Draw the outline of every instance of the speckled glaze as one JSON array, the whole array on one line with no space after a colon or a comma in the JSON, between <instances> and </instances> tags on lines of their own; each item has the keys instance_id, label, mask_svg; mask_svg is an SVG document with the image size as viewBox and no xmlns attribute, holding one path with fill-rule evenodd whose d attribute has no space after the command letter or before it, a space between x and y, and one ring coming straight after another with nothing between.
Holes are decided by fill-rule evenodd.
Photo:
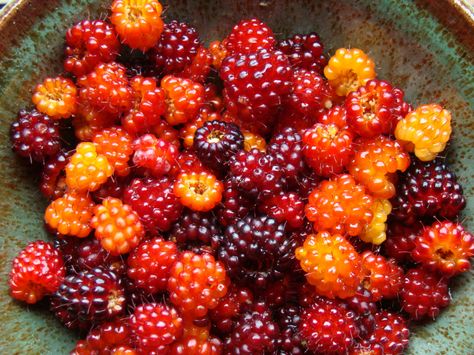
<instances>
[{"instance_id":1,"label":"speckled glaze","mask_svg":"<svg viewBox=\"0 0 474 355\"><path fill-rule=\"evenodd\" d=\"M321 1L285 0L238 1L228 0L177 0L168 2L166 17L189 21L197 27L205 40L220 38L228 32L233 24L244 17L256 16L267 22L279 37L298 32L315 31L320 34L329 53L342 46L358 47L369 53L377 61L377 75L404 89L409 100L415 106L422 103L438 102L453 112L454 121L454 139L449 148L448 158L452 162L465 188L468 204L463 216L464 223L474 231L474 62L473 16L469 20L469 7L464 4L464 16L459 11L463 6L460 1L360 0ZM0 189L0 354L67 354L72 348L77 335L66 330L47 312L39 307L29 307L11 300L7 293L7 278L12 258L28 241L49 238L43 229L42 219L45 203L37 189L38 171L27 167L12 154L9 147L8 128L19 108L31 106L29 99L33 85L45 77L61 71L61 56L64 33L67 27L84 18L106 18L109 1L89 0L23 0L7 7L8 14L0 18L0 178L2 182ZM474 280L470 272L454 281L452 305L437 320L414 328L409 354L474 354Z\"/></svg>"}]
</instances>

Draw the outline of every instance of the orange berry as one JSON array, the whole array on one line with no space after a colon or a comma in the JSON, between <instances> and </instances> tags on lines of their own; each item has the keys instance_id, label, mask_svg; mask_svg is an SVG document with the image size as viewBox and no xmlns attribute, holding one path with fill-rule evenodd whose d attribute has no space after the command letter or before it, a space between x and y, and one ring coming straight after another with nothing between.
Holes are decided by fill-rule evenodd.
<instances>
[{"instance_id":1,"label":"orange berry","mask_svg":"<svg viewBox=\"0 0 474 355\"><path fill-rule=\"evenodd\" d=\"M306 216L308 220L314 222L314 227L316 231L328 231L332 233L345 234L352 236L359 235L372 219L373 215L372 211L373 199L370 195L366 194L364 187L356 183L352 176L345 174L336 177L330 180L323 181L317 188L313 190L309 196L305 211Z\"/></svg>"},{"instance_id":2,"label":"orange berry","mask_svg":"<svg viewBox=\"0 0 474 355\"><path fill-rule=\"evenodd\" d=\"M95 236L101 243L102 247L113 255L126 254L136 247L145 234L144 228L140 221L138 216L129 205L123 204L121 200L113 197L108 197L103 200L101 205L97 205L94 210L94 217L92 218L91 225L95 230Z\"/></svg>"},{"instance_id":3,"label":"orange berry","mask_svg":"<svg viewBox=\"0 0 474 355\"><path fill-rule=\"evenodd\" d=\"M179 197L183 205L195 211L200 211L204 212L212 209L222 200L223 184L215 176L207 172L203 171L201 172L182 172L177 178L174 185L174 194Z\"/></svg>"},{"instance_id":4,"label":"orange berry","mask_svg":"<svg viewBox=\"0 0 474 355\"><path fill-rule=\"evenodd\" d=\"M172 344L169 354L172 355L217 355L222 353L222 342L217 338L211 337L209 333L209 326L195 326L192 319L184 319L183 334L181 338Z\"/></svg>"},{"instance_id":5,"label":"orange berry","mask_svg":"<svg viewBox=\"0 0 474 355\"><path fill-rule=\"evenodd\" d=\"M266 143L265 139L261 136L257 134L253 133L249 131L243 131L244 141L244 150L248 152L255 148L262 152L266 152Z\"/></svg>"},{"instance_id":6,"label":"orange berry","mask_svg":"<svg viewBox=\"0 0 474 355\"><path fill-rule=\"evenodd\" d=\"M134 49L138 49L144 51L153 47L159 39L163 30L164 24L161 18L162 10L162 6L158 0L115 0L111 6L112 14L110 19L123 43Z\"/></svg>"},{"instance_id":7,"label":"orange berry","mask_svg":"<svg viewBox=\"0 0 474 355\"><path fill-rule=\"evenodd\" d=\"M204 101L205 90L201 84L194 82L190 79L180 78L169 75L162 78L161 85L165 91L167 107L165 117L168 123L172 125L178 125L193 120L197 114Z\"/></svg>"},{"instance_id":8,"label":"orange berry","mask_svg":"<svg viewBox=\"0 0 474 355\"><path fill-rule=\"evenodd\" d=\"M183 141L183 146L187 149L191 148L194 143L194 136L196 131L203 126L205 122L217 120L221 118L219 113L215 112L207 105L201 108L195 118L184 125L179 132L180 136Z\"/></svg>"},{"instance_id":9,"label":"orange berry","mask_svg":"<svg viewBox=\"0 0 474 355\"><path fill-rule=\"evenodd\" d=\"M97 190L114 172L113 166L110 164L105 155L99 154L97 153L96 146L90 142L82 142L76 147L76 151L72 156L66 167L66 184L70 189L84 191L84 190L93 191Z\"/></svg>"},{"instance_id":10,"label":"orange berry","mask_svg":"<svg viewBox=\"0 0 474 355\"><path fill-rule=\"evenodd\" d=\"M70 235L82 238L88 236L91 231L90 222L93 214L94 204L91 198L87 193L76 191L71 191L66 193L61 197L53 201L46 209L44 218L47 225L62 235Z\"/></svg>"},{"instance_id":11,"label":"orange berry","mask_svg":"<svg viewBox=\"0 0 474 355\"><path fill-rule=\"evenodd\" d=\"M379 198L388 199L394 196L396 191L392 179L393 174L397 171L405 171L408 167L410 163L410 157L402 148L398 142L384 136L380 136L372 139L360 139L354 142L355 152L354 156L348 167L349 173L359 182L366 186L373 196Z\"/></svg>"},{"instance_id":12,"label":"orange berry","mask_svg":"<svg viewBox=\"0 0 474 355\"><path fill-rule=\"evenodd\" d=\"M212 64L216 69L220 69L222 62L227 56L228 55L227 50L223 44L219 41L214 41L210 43L209 50L212 56Z\"/></svg>"},{"instance_id":13,"label":"orange berry","mask_svg":"<svg viewBox=\"0 0 474 355\"><path fill-rule=\"evenodd\" d=\"M49 116L54 119L68 118L76 113L77 95L77 89L74 83L69 79L61 77L57 77L55 78L47 78L40 84L36 86L32 99L33 104L35 104L37 110Z\"/></svg>"},{"instance_id":14,"label":"orange berry","mask_svg":"<svg viewBox=\"0 0 474 355\"><path fill-rule=\"evenodd\" d=\"M128 163L130 157L133 153L132 142L131 136L121 127L112 127L103 130L96 134L92 141L96 145L97 154L101 154L105 156L114 169L114 173L119 176L125 176L129 174L130 170Z\"/></svg>"},{"instance_id":15,"label":"orange berry","mask_svg":"<svg viewBox=\"0 0 474 355\"><path fill-rule=\"evenodd\" d=\"M356 251L350 242L340 235L337 234L333 235L327 232L321 232L316 235L309 235L302 246L296 249L296 257L300 262L301 267L306 273L307 282L316 288L316 292L320 295L331 298L346 298L354 295L362 279L362 267L360 255Z\"/></svg>"},{"instance_id":16,"label":"orange berry","mask_svg":"<svg viewBox=\"0 0 474 355\"><path fill-rule=\"evenodd\" d=\"M78 107L77 112L72 121L73 126L76 138L82 141L91 141L97 133L106 128L114 125L117 116L106 111L95 108L88 104L80 104Z\"/></svg>"},{"instance_id":17,"label":"orange berry","mask_svg":"<svg viewBox=\"0 0 474 355\"><path fill-rule=\"evenodd\" d=\"M365 54L362 50L355 48L350 49L340 48L336 52L330 59L327 66L324 69L324 74L327 79L330 86L334 88L337 95L341 96L345 96L350 92L356 90L363 85L369 80L374 79L376 75L375 70L375 65L371 58Z\"/></svg>"},{"instance_id":18,"label":"orange berry","mask_svg":"<svg viewBox=\"0 0 474 355\"><path fill-rule=\"evenodd\" d=\"M372 221L367 225L359 236L362 241L373 244L378 245L382 244L386 240L387 220L388 216L391 212L392 206L389 200L385 199L375 199L372 209L373 215Z\"/></svg>"},{"instance_id":19,"label":"orange berry","mask_svg":"<svg viewBox=\"0 0 474 355\"><path fill-rule=\"evenodd\" d=\"M398 122L395 131L395 136L408 152L413 152L421 161L429 161L435 159L438 153L444 150L452 132L451 121L451 113L447 110L443 109L440 105L433 104L419 106L416 110L409 113L405 118Z\"/></svg>"}]
</instances>

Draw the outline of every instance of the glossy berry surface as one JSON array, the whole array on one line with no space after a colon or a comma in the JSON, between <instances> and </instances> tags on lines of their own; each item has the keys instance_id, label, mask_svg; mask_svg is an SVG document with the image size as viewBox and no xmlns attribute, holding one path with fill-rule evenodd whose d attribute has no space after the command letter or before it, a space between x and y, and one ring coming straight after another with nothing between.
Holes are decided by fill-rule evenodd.
<instances>
[{"instance_id":1,"label":"glossy berry surface","mask_svg":"<svg viewBox=\"0 0 474 355\"><path fill-rule=\"evenodd\" d=\"M327 61L323 53L324 48L320 38L315 32L305 34L297 34L278 43L278 49L288 56L290 62L293 67L298 68L316 71L321 73Z\"/></svg>"},{"instance_id":2,"label":"glossy berry surface","mask_svg":"<svg viewBox=\"0 0 474 355\"><path fill-rule=\"evenodd\" d=\"M254 18L247 20L243 20L234 26L230 34L224 39L223 43L226 49L228 55L253 53L263 49L271 51L274 47L276 42L273 32L267 25L258 19Z\"/></svg>"}]
</instances>

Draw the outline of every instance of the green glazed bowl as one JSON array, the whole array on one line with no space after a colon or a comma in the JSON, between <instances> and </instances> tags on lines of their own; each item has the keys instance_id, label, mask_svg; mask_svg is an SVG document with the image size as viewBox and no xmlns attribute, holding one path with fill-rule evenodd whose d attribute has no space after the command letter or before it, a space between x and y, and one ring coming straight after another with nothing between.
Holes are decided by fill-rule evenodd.
<instances>
[{"instance_id":1,"label":"green glazed bowl","mask_svg":"<svg viewBox=\"0 0 474 355\"><path fill-rule=\"evenodd\" d=\"M358 47L369 53L376 63L378 76L405 90L407 98L414 106L424 103L438 102L453 112L454 138L448 149L448 157L465 188L468 204L462 218L466 226L473 232L474 192L474 43L473 6L459 0L445 1L415 0L342 0L338 1L292 0L244 0L240 1L226 0L177 0L167 2L165 15L169 19L175 18L188 21L197 27L204 40L219 39L229 32L232 25L243 18L255 16L267 22L280 38L296 32L315 31L319 33L330 55L339 47ZM83 18L106 18L110 0L20 0L8 5L0 19L0 170L2 184L0 190L0 354L66 354L73 348L77 335L66 330L41 306L28 306L14 301L8 296L7 279L11 261L20 249L32 240L50 238L43 229L42 217L46 204L37 189L39 171L28 167L10 152L8 129L19 108L30 106L31 89L40 81L61 71L61 57L65 29ZM414 327L408 354L474 354L474 280L470 272L454 280L451 306L441 314L437 321Z\"/></svg>"}]
</instances>

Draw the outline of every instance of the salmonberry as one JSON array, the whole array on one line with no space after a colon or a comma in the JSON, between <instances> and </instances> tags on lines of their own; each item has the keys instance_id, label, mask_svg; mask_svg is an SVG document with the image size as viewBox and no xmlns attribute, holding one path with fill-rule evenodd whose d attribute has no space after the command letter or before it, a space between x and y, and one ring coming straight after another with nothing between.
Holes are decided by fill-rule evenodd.
<instances>
[{"instance_id":1,"label":"salmonberry","mask_svg":"<svg viewBox=\"0 0 474 355\"><path fill-rule=\"evenodd\" d=\"M356 90L361 86L366 84L369 80L374 79L376 75L375 70L375 64L369 56L359 49L355 48L350 49L340 48L335 53L330 59L327 66L324 69L324 74L328 81L329 85L335 89L337 95L341 96L345 96L350 92Z\"/></svg>"},{"instance_id":2,"label":"salmonberry","mask_svg":"<svg viewBox=\"0 0 474 355\"><path fill-rule=\"evenodd\" d=\"M375 197L386 199L393 197L396 191L395 186L392 180L393 174L399 171L404 172L410 164L410 157L402 148L398 142L384 136L380 136L372 139L361 139L354 141L355 154L348 168L350 174L359 182L365 186L372 194Z\"/></svg>"},{"instance_id":3,"label":"salmonberry","mask_svg":"<svg viewBox=\"0 0 474 355\"><path fill-rule=\"evenodd\" d=\"M132 281L136 287L146 290L149 294L155 294L160 291L166 290L171 269L178 257L178 251L175 243L170 241L166 241L159 237L154 238L143 242L132 251L127 260L128 268L128 276Z\"/></svg>"},{"instance_id":4,"label":"salmonberry","mask_svg":"<svg viewBox=\"0 0 474 355\"><path fill-rule=\"evenodd\" d=\"M296 230L303 226L304 222L304 210L305 204L301 197L295 193L286 193L282 192L262 201L259 205L259 210L271 217L276 219L280 223L286 223L287 228L290 229Z\"/></svg>"},{"instance_id":5,"label":"salmonberry","mask_svg":"<svg viewBox=\"0 0 474 355\"><path fill-rule=\"evenodd\" d=\"M161 18L162 10L162 6L158 0L145 0L141 1L129 0L115 0L112 4L111 8L112 12L110 19L121 39L123 43L134 49L145 51L153 47L160 37L163 30L164 24Z\"/></svg>"},{"instance_id":6,"label":"salmonberry","mask_svg":"<svg viewBox=\"0 0 474 355\"><path fill-rule=\"evenodd\" d=\"M368 344L373 351L378 351L382 354L390 354L397 355L402 354L408 345L410 333L406 321L402 316L385 311L381 311L375 315L375 320L374 329L368 338Z\"/></svg>"},{"instance_id":7,"label":"salmonberry","mask_svg":"<svg viewBox=\"0 0 474 355\"><path fill-rule=\"evenodd\" d=\"M198 113L204 101L204 87L200 84L189 79L181 78L169 75L163 78L161 82L162 89L165 91L166 110L165 117L168 123L172 125L176 125L188 122L194 119Z\"/></svg>"},{"instance_id":8,"label":"salmonberry","mask_svg":"<svg viewBox=\"0 0 474 355\"><path fill-rule=\"evenodd\" d=\"M139 215L141 221L144 225L146 230L153 235L157 234L161 231L167 231L178 218L181 215L182 207L178 197L173 194L173 184L166 176L159 179L148 178L142 179L134 179L127 188L124 194L124 203L130 205L135 212Z\"/></svg>"},{"instance_id":9,"label":"salmonberry","mask_svg":"<svg viewBox=\"0 0 474 355\"><path fill-rule=\"evenodd\" d=\"M210 43L209 48L212 58L212 65L215 69L219 70L221 66L223 61L228 55L227 51L224 45L221 41L214 41Z\"/></svg>"},{"instance_id":10,"label":"salmonberry","mask_svg":"<svg viewBox=\"0 0 474 355\"><path fill-rule=\"evenodd\" d=\"M327 177L343 172L345 168L349 163L353 154L352 142L353 138L353 134L348 130L339 128L334 124L317 124L304 132L303 137L304 148L303 153L306 161L311 168L319 175Z\"/></svg>"},{"instance_id":11,"label":"salmonberry","mask_svg":"<svg viewBox=\"0 0 474 355\"><path fill-rule=\"evenodd\" d=\"M222 354L222 343L220 339L209 334L209 326L196 326L193 322L188 319L184 319L183 332L182 337L173 343L169 352L170 355L185 355L189 354L200 355L217 355Z\"/></svg>"},{"instance_id":12,"label":"salmonberry","mask_svg":"<svg viewBox=\"0 0 474 355\"><path fill-rule=\"evenodd\" d=\"M278 346L282 355L296 355L303 354L307 351L306 347L303 343L303 339L299 331L299 325L301 321L301 312L300 307L292 305L286 305L283 307L278 309L275 313L275 319L280 329L279 343Z\"/></svg>"},{"instance_id":13,"label":"salmonberry","mask_svg":"<svg viewBox=\"0 0 474 355\"><path fill-rule=\"evenodd\" d=\"M351 236L355 236L361 233L366 226L370 223L373 217L372 207L374 202L372 197L366 193L365 188L361 185L357 184L350 175L340 175L332 179L321 182L319 186L310 193L306 209L306 216L310 221L314 222L314 228L318 231L328 231L332 233L347 234Z\"/></svg>"},{"instance_id":14,"label":"salmonberry","mask_svg":"<svg viewBox=\"0 0 474 355\"><path fill-rule=\"evenodd\" d=\"M278 49L288 56L290 62L292 67L316 71L317 72L322 73L324 66L328 63L323 53L323 46L319 36L313 32L306 34L296 34L278 43Z\"/></svg>"},{"instance_id":15,"label":"salmonberry","mask_svg":"<svg viewBox=\"0 0 474 355\"><path fill-rule=\"evenodd\" d=\"M156 79L137 76L132 78L130 84L133 91L132 102L133 102L131 110L127 114L123 116L122 120L123 128L131 134L133 135L151 131L153 126L157 125L160 121L166 110L165 95L163 89L159 88Z\"/></svg>"},{"instance_id":16,"label":"salmonberry","mask_svg":"<svg viewBox=\"0 0 474 355\"><path fill-rule=\"evenodd\" d=\"M362 267L361 258L349 241L337 234L332 235L327 232L322 232L315 235L308 235L303 245L296 249L296 257L300 262L301 268L305 271L308 282L315 287L318 294L332 298L346 298L354 295L359 284L362 279Z\"/></svg>"},{"instance_id":17,"label":"salmonberry","mask_svg":"<svg viewBox=\"0 0 474 355\"><path fill-rule=\"evenodd\" d=\"M207 172L204 171L200 172L184 172L177 176L174 186L174 194L180 199L181 204L195 211L207 212L214 208L222 199L223 185L215 176Z\"/></svg>"},{"instance_id":18,"label":"salmonberry","mask_svg":"<svg viewBox=\"0 0 474 355\"><path fill-rule=\"evenodd\" d=\"M315 116L319 112L326 107L329 96L329 89L325 80L320 74L303 69L299 69L294 72L292 81L293 85L293 89L289 101L293 108L302 114L305 115Z\"/></svg>"},{"instance_id":19,"label":"salmonberry","mask_svg":"<svg viewBox=\"0 0 474 355\"><path fill-rule=\"evenodd\" d=\"M69 191L61 197L51 202L51 204L46 209L44 218L47 225L51 228L55 230L60 234L65 235L70 235L82 238L88 236L91 231L90 222L93 215L94 204L90 197L86 193L74 191Z\"/></svg>"},{"instance_id":20,"label":"salmonberry","mask_svg":"<svg viewBox=\"0 0 474 355\"><path fill-rule=\"evenodd\" d=\"M219 121L221 117L218 112L214 112L210 105L204 104L206 105L202 106L197 115L194 119L188 122L181 128L179 132L180 136L183 142L183 146L187 149L193 147L194 143L195 135L196 131L202 127L206 123L210 121Z\"/></svg>"},{"instance_id":21,"label":"salmonberry","mask_svg":"<svg viewBox=\"0 0 474 355\"><path fill-rule=\"evenodd\" d=\"M224 84L224 97L227 109L230 113L245 121L253 121L265 123L272 121L275 114L279 109L284 99L291 91L291 84L292 74L290 64L288 60L284 54L278 51L271 52L264 50L257 51L259 52L248 54L238 54L228 57L224 60L220 69L220 76Z\"/></svg>"},{"instance_id":22,"label":"salmonberry","mask_svg":"<svg viewBox=\"0 0 474 355\"><path fill-rule=\"evenodd\" d=\"M72 119L72 124L76 138L80 141L91 141L95 135L104 129L114 126L117 116L108 112L94 107L87 103L79 102L76 116Z\"/></svg>"},{"instance_id":23,"label":"salmonberry","mask_svg":"<svg viewBox=\"0 0 474 355\"><path fill-rule=\"evenodd\" d=\"M130 170L128 163L133 152L132 143L132 138L125 130L120 127L110 127L112 128L107 128L97 133L92 140L96 147L97 154L105 156L114 169L114 174L120 176L125 176L129 174Z\"/></svg>"},{"instance_id":24,"label":"salmonberry","mask_svg":"<svg viewBox=\"0 0 474 355\"><path fill-rule=\"evenodd\" d=\"M77 145L75 153L71 157L69 162L66 167L66 183L69 188L80 191L92 191L96 190L113 174L114 170L113 166L108 161L106 156L102 154L98 154L96 146L92 143L88 142L84 142Z\"/></svg>"},{"instance_id":25,"label":"salmonberry","mask_svg":"<svg viewBox=\"0 0 474 355\"><path fill-rule=\"evenodd\" d=\"M168 284L168 288L171 303L175 305L182 314L188 316L193 319L197 319L206 316L208 310L217 307L219 299L225 296L230 281L226 274L225 268L221 261L216 261L212 255L205 253L199 255L187 250L181 254L176 262L171 269Z\"/></svg>"},{"instance_id":26,"label":"salmonberry","mask_svg":"<svg viewBox=\"0 0 474 355\"><path fill-rule=\"evenodd\" d=\"M447 221L441 221L424 228L414 241L414 247L412 255L413 259L418 262L435 271L439 271L443 275L448 277L469 270L470 266L470 257L474 256L474 236L464 229L461 224Z\"/></svg>"},{"instance_id":27,"label":"salmonberry","mask_svg":"<svg viewBox=\"0 0 474 355\"><path fill-rule=\"evenodd\" d=\"M124 290L117 275L113 272L102 268L96 268L71 274L66 277L53 297L51 301L51 308L59 319L69 328L75 328L86 329L93 325L113 318L123 313L125 309L125 303Z\"/></svg>"},{"instance_id":28,"label":"salmonberry","mask_svg":"<svg viewBox=\"0 0 474 355\"><path fill-rule=\"evenodd\" d=\"M226 49L228 55L241 54L248 54L256 52L262 49L270 51L273 50L276 43L273 32L267 25L258 19L252 18L253 19L243 20L234 26L230 34L222 42Z\"/></svg>"},{"instance_id":29,"label":"salmonberry","mask_svg":"<svg viewBox=\"0 0 474 355\"><path fill-rule=\"evenodd\" d=\"M400 293L401 304L402 308L412 319L417 320L428 318L435 319L443 308L447 307L450 302L450 295L446 279L421 268L411 269L406 273Z\"/></svg>"},{"instance_id":30,"label":"salmonberry","mask_svg":"<svg viewBox=\"0 0 474 355\"><path fill-rule=\"evenodd\" d=\"M59 128L56 122L51 118L35 110L31 111L24 110L20 110L18 114L17 120L12 123L10 129L10 137L12 145L12 150L20 156L38 162L43 162L49 157L56 155L61 148L59 132Z\"/></svg>"},{"instance_id":31,"label":"salmonberry","mask_svg":"<svg viewBox=\"0 0 474 355\"><path fill-rule=\"evenodd\" d=\"M91 194L93 200L97 203L101 203L104 199L108 197L112 197L122 199L125 189L128 185L130 181L130 176L122 177L113 175L103 184L101 186L98 190L93 191Z\"/></svg>"},{"instance_id":32,"label":"salmonberry","mask_svg":"<svg viewBox=\"0 0 474 355\"><path fill-rule=\"evenodd\" d=\"M38 111L43 113L54 119L62 119L70 117L76 113L77 97L77 89L74 83L69 79L61 77L55 78L47 78L40 84L36 86L32 97L32 101L35 105Z\"/></svg>"},{"instance_id":33,"label":"salmonberry","mask_svg":"<svg viewBox=\"0 0 474 355\"><path fill-rule=\"evenodd\" d=\"M219 222L224 226L230 225L247 216L251 211L254 205L254 201L245 192L241 192L238 188L238 185L230 180L224 181L224 187L221 204L218 211Z\"/></svg>"},{"instance_id":34,"label":"salmonberry","mask_svg":"<svg viewBox=\"0 0 474 355\"><path fill-rule=\"evenodd\" d=\"M60 151L57 155L49 159L46 163L44 167L41 175L40 188L41 193L49 200L53 200L59 198L63 196L67 189L65 181L65 168L69 161L69 159L73 152L66 152Z\"/></svg>"},{"instance_id":35,"label":"salmonberry","mask_svg":"<svg viewBox=\"0 0 474 355\"><path fill-rule=\"evenodd\" d=\"M325 125L332 124L336 125L339 129L348 129L347 116L347 112L344 106L340 106L336 105L325 111L318 116L318 123L325 124Z\"/></svg>"},{"instance_id":36,"label":"salmonberry","mask_svg":"<svg viewBox=\"0 0 474 355\"><path fill-rule=\"evenodd\" d=\"M395 259L400 263L403 263L412 261L412 253L415 246L415 241L422 227L421 222L413 225L408 225L396 222L392 222L388 224L387 233L387 240L382 244L386 255Z\"/></svg>"},{"instance_id":37,"label":"salmonberry","mask_svg":"<svg viewBox=\"0 0 474 355\"><path fill-rule=\"evenodd\" d=\"M152 127L151 131L156 137L174 145L179 148L181 144L180 142L179 131L164 120L160 120L159 123Z\"/></svg>"},{"instance_id":38,"label":"salmonberry","mask_svg":"<svg viewBox=\"0 0 474 355\"><path fill-rule=\"evenodd\" d=\"M255 148L262 152L266 152L267 145L265 139L261 136L255 133L253 133L249 131L243 131L242 133L244 138L243 149L248 152Z\"/></svg>"},{"instance_id":39,"label":"salmonberry","mask_svg":"<svg viewBox=\"0 0 474 355\"><path fill-rule=\"evenodd\" d=\"M53 294L58 289L64 278L66 272L61 253L52 246L52 244L38 240L40 241L31 242L17 255L13 261L8 281L10 290L10 295L14 298L32 304L36 303L47 295Z\"/></svg>"},{"instance_id":40,"label":"salmonberry","mask_svg":"<svg viewBox=\"0 0 474 355\"><path fill-rule=\"evenodd\" d=\"M390 214L392 210L392 206L389 200L385 199L375 199L372 207L373 217L371 221L360 234L359 237L362 241L376 245L382 244L386 239L387 219Z\"/></svg>"},{"instance_id":41,"label":"salmonberry","mask_svg":"<svg viewBox=\"0 0 474 355\"><path fill-rule=\"evenodd\" d=\"M200 46L196 55L191 63L185 67L183 71L177 75L179 76L190 79L196 82L203 83L205 82L211 72L212 56L208 49L203 46Z\"/></svg>"},{"instance_id":42,"label":"salmonberry","mask_svg":"<svg viewBox=\"0 0 474 355\"><path fill-rule=\"evenodd\" d=\"M151 134L146 134L136 139L133 143L134 154L133 155L133 162L136 166L144 168L153 176L158 177L165 175L171 171L173 165L174 165L178 155L178 148L173 144L157 138Z\"/></svg>"},{"instance_id":43,"label":"salmonberry","mask_svg":"<svg viewBox=\"0 0 474 355\"><path fill-rule=\"evenodd\" d=\"M395 131L395 136L403 145L406 150L415 154L417 158L423 161L429 161L435 159L436 156L445 149L446 145L450 138L452 130L451 123L451 113L440 106L435 104L423 105L411 112L397 124Z\"/></svg>"},{"instance_id":44,"label":"salmonberry","mask_svg":"<svg viewBox=\"0 0 474 355\"><path fill-rule=\"evenodd\" d=\"M185 150L180 152L174 164L170 173L173 176L175 176L182 172L197 172L206 171L202 163L199 159L195 154L195 153L189 150Z\"/></svg>"}]
</instances>

